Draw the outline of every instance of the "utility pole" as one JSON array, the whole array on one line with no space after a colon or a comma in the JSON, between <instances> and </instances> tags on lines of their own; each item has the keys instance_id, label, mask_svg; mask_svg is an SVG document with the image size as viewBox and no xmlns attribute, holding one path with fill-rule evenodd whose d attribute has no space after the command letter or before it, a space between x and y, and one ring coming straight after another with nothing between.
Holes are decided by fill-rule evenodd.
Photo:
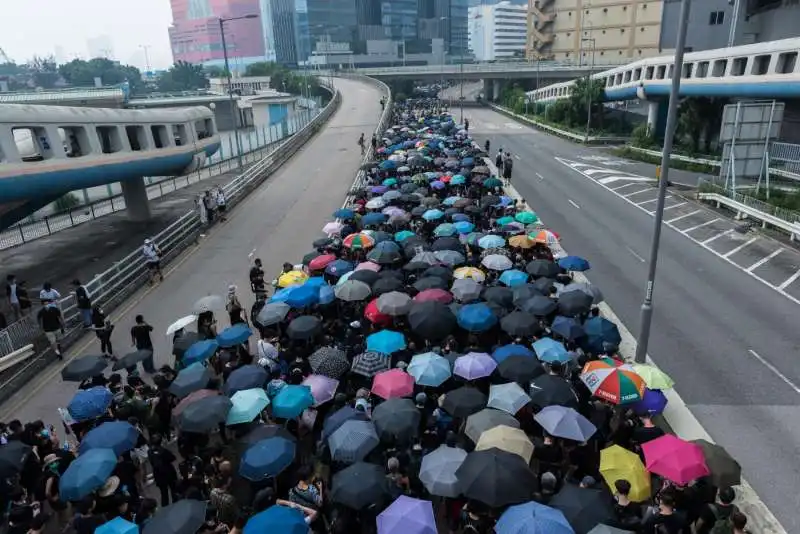
<instances>
[{"instance_id":1,"label":"utility pole","mask_svg":"<svg viewBox=\"0 0 800 534\"><path fill-rule=\"evenodd\" d=\"M654 229L650 252L648 277L645 289L644 299L641 307L640 324L640 329L635 356L635 361L639 363L645 363L647 353L653 313L653 294L657 265L666 193L668 183L670 156L672 151L674 135L677 123L678 107L683 60L691 0L681 0L680 19L675 55L666 127L661 163L661 174L659 178L657 204L655 215Z\"/></svg>"},{"instance_id":2,"label":"utility pole","mask_svg":"<svg viewBox=\"0 0 800 534\"><path fill-rule=\"evenodd\" d=\"M587 76L587 117L585 137L585 142L588 143L590 133L591 117L592 96L593 82L592 75L594 66L595 52L595 38L583 38L581 42L591 42L592 44L591 63L589 73Z\"/></svg>"}]
</instances>

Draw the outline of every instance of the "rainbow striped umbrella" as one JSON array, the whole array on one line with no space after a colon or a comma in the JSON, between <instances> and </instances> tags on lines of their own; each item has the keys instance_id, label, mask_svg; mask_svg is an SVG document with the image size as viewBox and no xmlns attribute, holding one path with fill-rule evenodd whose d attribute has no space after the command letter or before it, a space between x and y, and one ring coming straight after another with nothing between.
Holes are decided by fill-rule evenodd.
<instances>
[{"instance_id":1,"label":"rainbow striped umbrella","mask_svg":"<svg viewBox=\"0 0 800 534\"><path fill-rule=\"evenodd\" d=\"M362 232L351 234L344 238L343 242L343 246L355 250L367 249L372 247L376 244L374 238Z\"/></svg>"},{"instance_id":2,"label":"rainbow striped umbrella","mask_svg":"<svg viewBox=\"0 0 800 534\"><path fill-rule=\"evenodd\" d=\"M615 404L630 404L641 400L644 394L645 382L629 365L607 358L587 363L583 369L580 378L589 389L594 396Z\"/></svg>"}]
</instances>

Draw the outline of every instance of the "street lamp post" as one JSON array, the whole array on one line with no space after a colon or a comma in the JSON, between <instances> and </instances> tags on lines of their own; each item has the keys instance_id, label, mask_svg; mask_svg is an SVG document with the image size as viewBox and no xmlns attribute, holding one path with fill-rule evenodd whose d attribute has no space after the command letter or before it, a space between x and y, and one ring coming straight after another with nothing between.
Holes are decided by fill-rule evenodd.
<instances>
[{"instance_id":1,"label":"street lamp post","mask_svg":"<svg viewBox=\"0 0 800 534\"><path fill-rule=\"evenodd\" d=\"M596 42L595 38L582 38L581 42L591 42L592 45L591 62L589 73L587 76L587 117L585 137L586 142L588 143L590 133L591 117L592 95L593 81L591 76L593 71L594 65Z\"/></svg>"},{"instance_id":2,"label":"street lamp post","mask_svg":"<svg viewBox=\"0 0 800 534\"><path fill-rule=\"evenodd\" d=\"M253 19L259 16L256 14L250 14L242 16L227 18L218 18L221 37L225 68L227 80L230 106L230 110L233 119L234 133L237 149L237 163L240 170L243 166L242 155L242 146L239 128L239 116L238 109L234 100L232 84L232 78L227 51L224 24L226 22L244 19Z\"/></svg>"},{"instance_id":3,"label":"street lamp post","mask_svg":"<svg viewBox=\"0 0 800 534\"><path fill-rule=\"evenodd\" d=\"M690 0L681 0L680 18L674 62L665 135L664 139L661 163L661 174L659 178L657 204L655 215L654 229L649 260L649 269L644 298L641 308L640 329L635 356L635 362L644 363L646 359L653 312L653 293L658 257L666 191L668 183L669 165L675 131L677 123L679 95L686 36L690 9Z\"/></svg>"}]
</instances>

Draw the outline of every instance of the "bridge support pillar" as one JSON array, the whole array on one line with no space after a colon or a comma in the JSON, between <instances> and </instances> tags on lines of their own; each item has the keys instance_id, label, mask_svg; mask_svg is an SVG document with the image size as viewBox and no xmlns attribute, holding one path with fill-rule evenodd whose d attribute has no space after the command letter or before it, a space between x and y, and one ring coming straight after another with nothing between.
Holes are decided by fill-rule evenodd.
<instances>
[{"instance_id":1,"label":"bridge support pillar","mask_svg":"<svg viewBox=\"0 0 800 534\"><path fill-rule=\"evenodd\" d=\"M659 139L663 138L666 128L667 100L660 99L647 101L647 125L649 133Z\"/></svg>"},{"instance_id":2,"label":"bridge support pillar","mask_svg":"<svg viewBox=\"0 0 800 534\"><path fill-rule=\"evenodd\" d=\"M122 192L129 218L134 221L146 221L151 219L151 212L147 195L147 189L143 177L134 179L121 181Z\"/></svg>"},{"instance_id":3,"label":"bridge support pillar","mask_svg":"<svg viewBox=\"0 0 800 534\"><path fill-rule=\"evenodd\" d=\"M483 89L484 99L488 102L493 102L493 88L491 80L487 79L483 79Z\"/></svg>"},{"instance_id":4,"label":"bridge support pillar","mask_svg":"<svg viewBox=\"0 0 800 534\"><path fill-rule=\"evenodd\" d=\"M500 99L501 95L501 84L500 80L494 80L493 83L493 101L497 101Z\"/></svg>"}]
</instances>

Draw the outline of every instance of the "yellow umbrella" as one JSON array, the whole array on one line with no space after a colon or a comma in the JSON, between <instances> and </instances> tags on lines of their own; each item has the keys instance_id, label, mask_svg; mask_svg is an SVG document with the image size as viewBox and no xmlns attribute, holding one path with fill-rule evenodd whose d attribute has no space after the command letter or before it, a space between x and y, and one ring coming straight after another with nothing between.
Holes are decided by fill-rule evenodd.
<instances>
[{"instance_id":1,"label":"yellow umbrella","mask_svg":"<svg viewBox=\"0 0 800 534\"><path fill-rule=\"evenodd\" d=\"M508 241L509 245L516 248L525 249L529 249L534 246L535 242L526 235L518 235L511 237Z\"/></svg>"},{"instance_id":2,"label":"yellow umbrella","mask_svg":"<svg viewBox=\"0 0 800 534\"><path fill-rule=\"evenodd\" d=\"M481 283L485 281L486 277L485 273L481 270L473 267L462 267L454 270L453 276L457 279L472 279L477 282Z\"/></svg>"},{"instance_id":3,"label":"yellow umbrella","mask_svg":"<svg viewBox=\"0 0 800 534\"><path fill-rule=\"evenodd\" d=\"M306 273L297 270L293 270L282 274L278 279L278 286L282 288L302 284L307 281L309 277Z\"/></svg>"},{"instance_id":4,"label":"yellow umbrella","mask_svg":"<svg viewBox=\"0 0 800 534\"><path fill-rule=\"evenodd\" d=\"M635 502L643 502L651 497L651 486L650 475L638 455L618 445L614 445L600 451L600 472L612 492L616 492L614 484L617 480L627 480L631 485L629 499Z\"/></svg>"},{"instance_id":5,"label":"yellow umbrella","mask_svg":"<svg viewBox=\"0 0 800 534\"><path fill-rule=\"evenodd\" d=\"M483 432L480 437L476 446L475 451L493 448L497 448L519 456L529 464L533 453L533 445L524 432L520 429L504 425L500 425Z\"/></svg>"},{"instance_id":6,"label":"yellow umbrella","mask_svg":"<svg viewBox=\"0 0 800 534\"><path fill-rule=\"evenodd\" d=\"M644 381L648 389L659 390L670 389L675 386L673 379L659 368L652 365L644 364L634 364L633 369Z\"/></svg>"}]
</instances>

